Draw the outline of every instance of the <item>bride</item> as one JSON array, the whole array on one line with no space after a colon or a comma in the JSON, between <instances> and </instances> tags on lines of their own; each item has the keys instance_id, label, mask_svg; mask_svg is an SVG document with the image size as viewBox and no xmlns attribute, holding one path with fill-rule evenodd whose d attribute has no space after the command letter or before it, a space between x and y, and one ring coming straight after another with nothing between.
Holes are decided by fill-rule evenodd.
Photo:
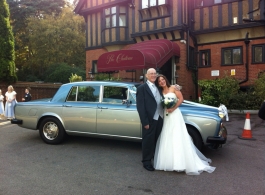
<instances>
[{"instance_id":1,"label":"bride","mask_svg":"<svg viewBox=\"0 0 265 195\"><path fill-rule=\"evenodd\" d=\"M182 115L178 107L183 101L183 97L180 91L175 90L175 88L170 86L169 82L164 75L158 75L155 84L162 89L162 92L165 98L172 98L177 100L176 104L173 108L165 109L164 118L164 123L161 134L158 139L155 152L154 163L154 168L157 170L172 171L176 171L180 172L185 171L189 175L198 175L204 171L211 173L215 170L215 167L212 167L208 164L212 161L206 158L195 146L192 141L189 135Z\"/></svg>"}]
</instances>

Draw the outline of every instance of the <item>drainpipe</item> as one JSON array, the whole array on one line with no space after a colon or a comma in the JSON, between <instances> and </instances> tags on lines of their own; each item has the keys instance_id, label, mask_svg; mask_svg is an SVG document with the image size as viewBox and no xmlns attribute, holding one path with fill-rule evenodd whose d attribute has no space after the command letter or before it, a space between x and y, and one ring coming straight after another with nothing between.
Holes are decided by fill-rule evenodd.
<instances>
[{"instance_id":1,"label":"drainpipe","mask_svg":"<svg viewBox=\"0 0 265 195\"><path fill-rule=\"evenodd\" d=\"M240 84L244 83L248 81L249 64L249 45L250 41L248 36L249 34L249 32L247 32L245 38L245 42L244 40L246 47L246 60L245 64L246 74L245 79L238 84Z\"/></svg>"},{"instance_id":2,"label":"drainpipe","mask_svg":"<svg viewBox=\"0 0 265 195\"><path fill-rule=\"evenodd\" d=\"M189 49L189 28L190 27L186 26L187 38L187 42L186 40L187 49L186 47L187 51L187 56L186 67L189 71L189 65L190 61L189 58L190 54Z\"/></svg>"}]
</instances>

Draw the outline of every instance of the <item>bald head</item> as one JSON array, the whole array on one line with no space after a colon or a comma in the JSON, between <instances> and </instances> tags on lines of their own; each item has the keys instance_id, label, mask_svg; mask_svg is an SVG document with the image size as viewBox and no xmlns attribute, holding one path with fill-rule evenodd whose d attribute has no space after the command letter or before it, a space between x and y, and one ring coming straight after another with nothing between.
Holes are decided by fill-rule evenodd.
<instances>
[{"instance_id":1,"label":"bald head","mask_svg":"<svg viewBox=\"0 0 265 195\"><path fill-rule=\"evenodd\" d=\"M156 71L154 68L150 68L147 70L146 77L150 82L154 83L156 79L157 76Z\"/></svg>"}]
</instances>

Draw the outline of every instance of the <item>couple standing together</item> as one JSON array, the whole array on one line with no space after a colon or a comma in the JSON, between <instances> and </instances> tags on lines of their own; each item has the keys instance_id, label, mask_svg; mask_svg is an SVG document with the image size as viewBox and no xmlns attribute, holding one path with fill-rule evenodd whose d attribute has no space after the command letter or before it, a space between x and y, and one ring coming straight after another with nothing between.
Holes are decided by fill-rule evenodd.
<instances>
[{"instance_id":1,"label":"couple standing together","mask_svg":"<svg viewBox=\"0 0 265 195\"><path fill-rule=\"evenodd\" d=\"M209 166L210 160L205 157L194 145L187 131L185 123L181 113L178 108L183 101L183 97L181 93L175 86L171 86L165 76L161 75L157 75L156 70L152 68L149 68L146 75L147 82L137 88L137 110L139 114L142 125L142 159L143 167L149 171L159 170L170 171L184 171L189 175L199 175L201 172L206 171L210 173L214 171L215 167ZM162 97L176 98L178 100L175 106L164 111L161 102ZM154 159L153 166L151 160ZM168 115L164 114L168 111Z\"/></svg>"}]
</instances>

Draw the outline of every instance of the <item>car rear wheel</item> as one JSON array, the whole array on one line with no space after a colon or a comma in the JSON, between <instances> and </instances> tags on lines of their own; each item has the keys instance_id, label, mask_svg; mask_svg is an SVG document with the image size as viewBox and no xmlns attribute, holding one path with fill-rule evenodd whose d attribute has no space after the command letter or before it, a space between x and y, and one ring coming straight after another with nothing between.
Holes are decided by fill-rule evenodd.
<instances>
[{"instance_id":1,"label":"car rear wheel","mask_svg":"<svg viewBox=\"0 0 265 195\"><path fill-rule=\"evenodd\" d=\"M188 126L187 125L187 129L190 136L194 144L197 148L197 149L201 151L202 149L203 144L202 139L200 135L197 131L197 130L192 127Z\"/></svg>"},{"instance_id":2,"label":"car rear wheel","mask_svg":"<svg viewBox=\"0 0 265 195\"><path fill-rule=\"evenodd\" d=\"M40 136L45 143L50 144L58 144L62 142L66 134L64 129L61 123L58 119L52 117L48 117L43 120L40 125L39 132Z\"/></svg>"}]
</instances>

